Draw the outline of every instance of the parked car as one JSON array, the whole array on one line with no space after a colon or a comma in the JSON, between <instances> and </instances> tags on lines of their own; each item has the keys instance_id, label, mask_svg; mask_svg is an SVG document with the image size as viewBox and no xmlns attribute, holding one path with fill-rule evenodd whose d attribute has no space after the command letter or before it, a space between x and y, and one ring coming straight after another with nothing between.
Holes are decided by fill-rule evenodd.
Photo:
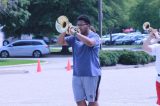
<instances>
[{"instance_id":1,"label":"parked car","mask_svg":"<svg viewBox=\"0 0 160 106\"><path fill-rule=\"evenodd\" d=\"M126 35L113 35L112 37L112 41L110 41L110 39L105 41L105 43L106 45L111 44L113 44L111 45L115 44L116 40L121 39Z\"/></svg>"},{"instance_id":2,"label":"parked car","mask_svg":"<svg viewBox=\"0 0 160 106\"><path fill-rule=\"evenodd\" d=\"M105 42L110 40L110 39L109 35L105 35L101 37L101 44L105 44Z\"/></svg>"},{"instance_id":3,"label":"parked car","mask_svg":"<svg viewBox=\"0 0 160 106\"><path fill-rule=\"evenodd\" d=\"M130 40L131 38L131 36L127 36L129 35L126 36L121 39L116 40L115 44L117 45L121 45L125 43L123 42Z\"/></svg>"},{"instance_id":4,"label":"parked car","mask_svg":"<svg viewBox=\"0 0 160 106\"><path fill-rule=\"evenodd\" d=\"M0 49L0 55L2 58L6 58L12 56L32 56L36 58L38 58L42 56L50 53L48 45L42 40L18 40L14 42L13 42L10 44L6 46L2 46Z\"/></svg>"},{"instance_id":5,"label":"parked car","mask_svg":"<svg viewBox=\"0 0 160 106\"><path fill-rule=\"evenodd\" d=\"M52 37L50 40L51 44L57 43L58 39L57 37Z\"/></svg>"},{"instance_id":6,"label":"parked car","mask_svg":"<svg viewBox=\"0 0 160 106\"><path fill-rule=\"evenodd\" d=\"M50 43L50 42L48 37L42 36L36 36L31 39L43 40L47 45Z\"/></svg>"},{"instance_id":7,"label":"parked car","mask_svg":"<svg viewBox=\"0 0 160 106\"><path fill-rule=\"evenodd\" d=\"M6 39L3 41L3 46L5 46L19 39L14 37L10 37Z\"/></svg>"}]
</instances>

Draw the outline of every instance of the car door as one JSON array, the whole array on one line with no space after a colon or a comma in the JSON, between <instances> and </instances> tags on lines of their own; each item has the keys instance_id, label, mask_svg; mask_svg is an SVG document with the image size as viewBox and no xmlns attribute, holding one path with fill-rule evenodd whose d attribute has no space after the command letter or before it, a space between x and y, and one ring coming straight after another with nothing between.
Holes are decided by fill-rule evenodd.
<instances>
[{"instance_id":1,"label":"car door","mask_svg":"<svg viewBox=\"0 0 160 106\"><path fill-rule=\"evenodd\" d=\"M29 56L29 51L31 46L30 42L26 41L18 41L20 42L16 42L11 45L9 49L10 55L13 56Z\"/></svg>"},{"instance_id":2,"label":"car door","mask_svg":"<svg viewBox=\"0 0 160 106\"><path fill-rule=\"evenodd\" d=\"M22 55L23 44L24 46L23 42L19 41L21 42L16 42L12 43L9 47L9 52L11 56L22 56L23 54Z\"/></svg>"}]
</instances>

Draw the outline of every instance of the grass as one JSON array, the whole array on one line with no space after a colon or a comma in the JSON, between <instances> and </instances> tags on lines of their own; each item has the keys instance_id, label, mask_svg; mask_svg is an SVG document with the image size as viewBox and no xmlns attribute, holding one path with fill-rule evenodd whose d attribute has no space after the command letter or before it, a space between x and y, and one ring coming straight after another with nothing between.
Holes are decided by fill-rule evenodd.
<instances>
[{"instance_id":1,"label":"grass","mask_svg":"<svg viewBox=\"0 0 160 106\"><path fill-rule=\"evenodd\" d=\"M50 48L50 52L60 52L62 48L61 47L59 48ZM71 47L70 49L69 47L69 51L72 51Z\"/></svg>"},{"instance_id":2,"label":"grass","mask_svg":"<svg viewBox=\"0 0 160 106\"><path fill-rule=\"evenodd\" d=\"M23 60L9 59L0 59L0 66L6 66L13 65L26 64L30 64L37 63L37 60Z\"/></svg>"},{"instance_id":3,"label":"grass","mask_svg":"<svg viewBox=\"0 0 160 106\"><path fill-rule=\"evenodd\" d=\"M142 48L142 45L104 45L101 47L110 48Z\"/></svg>"},{"instance_id":4,"label":"grass","mask_svg":"<svg viewBox=\"0 0 160 106\"><path fill-rule=\"evenodd\" d=\"M142 47L142 45L102 45L102 48L136 48L141 49ZM50 46L50 51L53 52L60 52L61 50L61 46L56 46L58 47L54 48L55 46L53 44L51 48ZM72 51L71 47L70 46L69 51Z\"/></svg>"}]
</instances>

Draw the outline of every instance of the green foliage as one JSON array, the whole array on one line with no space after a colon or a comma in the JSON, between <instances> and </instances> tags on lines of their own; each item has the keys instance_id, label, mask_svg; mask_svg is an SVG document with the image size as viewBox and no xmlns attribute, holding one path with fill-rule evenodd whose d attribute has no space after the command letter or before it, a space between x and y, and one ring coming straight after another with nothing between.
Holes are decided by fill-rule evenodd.
<instances>
[{"instance_id":1,"label":"green foliage","mask_svg":"<svg viewBox=\"0 0 160 106\"><path fill-rule=\"evenodd\" d=\"M129 64L133 65L138 64L140 63L140 59L138 53L130 51L128 51L124 52L120 57L119 62L121 64L131 65Z\"/></svg>"},{"instance_id":2,"label":"green foliage","mask_svg":"<svg viewBox=\"0 0 160 106\"><path fill-rule=\"evenodd\" d=\"M107 52L101 52L100 55L100 62L102 66L112 66L117 64L118 60L117 54L114 52L109 51Z\"/></svg>"},{"instance_id":3,"label":"green foliage","mask_svg":"<svg viewBox=\"0 0 160 106\"><path fill-rule=\"evenodd\" d=\"M83 14L87 14L90 18L93 25L96 29L98 33L98 0L1 0L0 5L0 21L2 25L6 24L5 31L8 35L19 35L22 33L31 33L37 35L45 35L50 36L54 34L56 35L60 34L56 31L55 26L55 22L58 17L62 15L66 15L69 19L70 22L74 25L76 25L76 19L79 15ZM160 1L158 0L151 0L153 1L147 0L102 0L102 4L103 8L102 7L103 15L103 34L108 33L110 33L118 31L122 31L123 28L129 27L134 25L137 28L142 28L142 23L143 25L144 21L149 21L153 27L160 27L159 20L160 22Z\"/></svg>"},{"instance_id":4,"label":"green foliage","mask_svg":"<svg viewBox=\"0 0 160 106\"><path fill-rule=\"evenodd\" d=\"M144 64L148 64L149 62L153 62L155 61L155 57L151 56L146 53L142 51L138 51L134 52L136 51L121 50L119 51L101 51L100 54L100 60L101 66L110 66L118 64L116 63L120 64L131 65Z\"/></svg>"},{"instance_id":5,"label":"green foliage","mask_svg":"<svg viewBox=\"0 0 160 106\"><path fill-rule=\"evenodd\" d=\"M23 32L22 27L24 27L31 14L29 13L27 9L28 9L28 5L30 5L30 0L22 0L16 1L18 0L12 1L8 0L8 4L7 2L8 5L5 11L5 12L0 14L2 17L0 18L1 24L6 25L5 30L6 34L9 35L14 35L18 34L17 35L22 33Z\"/></svg>"},{"instance_id":6,"label":"green foliage","mask_svg":"<svg viewBox=\"0 0 160 106\"><path fill-rule=\"evenodd\" d=\"M160 18L160 0L141 0L143 1L139 2L139 4L132 8L132 12L131 10L132 13L130 17L130 18L134 24L135 28L136 26L137 28L142 30L142 26L145 21L149 21L150 22L152 27L159 28L160 26L160 22L159 24Z\"/></svg>"}]
</instances>

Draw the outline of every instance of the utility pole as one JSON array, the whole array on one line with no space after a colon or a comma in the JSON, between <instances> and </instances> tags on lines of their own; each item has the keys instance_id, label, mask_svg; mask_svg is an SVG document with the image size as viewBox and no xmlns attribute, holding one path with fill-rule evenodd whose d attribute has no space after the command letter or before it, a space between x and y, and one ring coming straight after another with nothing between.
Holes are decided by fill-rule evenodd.
<instances>
[{"instance_id":1,"label":"utility pole","mask_svg":"<svg viewBox=\"0 0 160 106\"><path fill-rule=\"evenodd\" d=\"M98 7L99 9L98 14L99 28L99 35L101 39L102 35L102 0L98 0ZM102 49L102 45L101 44L100 49Z\"/></svg>"}]
</instances>

